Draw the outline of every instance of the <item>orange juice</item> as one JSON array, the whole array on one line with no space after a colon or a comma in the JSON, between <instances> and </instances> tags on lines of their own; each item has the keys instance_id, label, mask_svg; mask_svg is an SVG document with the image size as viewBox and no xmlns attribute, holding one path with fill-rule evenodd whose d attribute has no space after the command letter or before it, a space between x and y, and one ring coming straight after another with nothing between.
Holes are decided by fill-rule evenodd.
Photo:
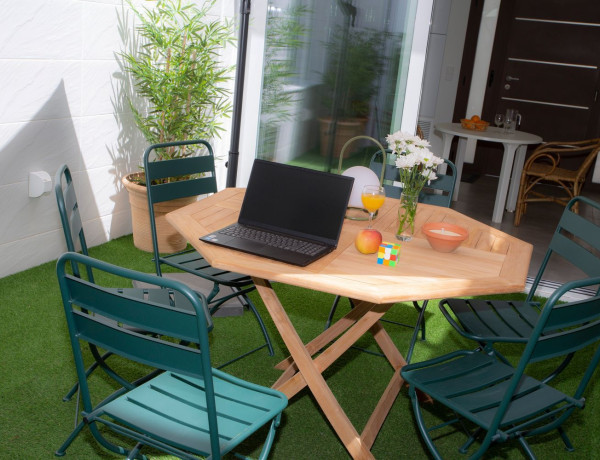
<instances>
[{"instance_id":1,"label":"orange juice","mask_svg":"<svg viewBox=\"0 0 600 460\"><path fill-rule=\"evenodd\" d=\"M373 194L362 194L361 199L364 207L371 213L373 213L379 209L383 204L385 199L385 195Z\"/></svg>"}]
</instances>

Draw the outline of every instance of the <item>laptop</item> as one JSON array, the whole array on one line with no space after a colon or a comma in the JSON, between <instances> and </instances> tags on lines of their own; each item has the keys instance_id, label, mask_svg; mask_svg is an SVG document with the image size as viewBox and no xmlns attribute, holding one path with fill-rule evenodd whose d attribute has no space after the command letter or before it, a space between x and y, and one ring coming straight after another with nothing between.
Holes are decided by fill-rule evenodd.
<instances>
[{"instance_id":1,"label":"laptop","mask_svg":"<svg viewBox=\"0 0 600 460\"><path fill-rule=\"evenodd\" d=\"M257 159L255 159L237 223L201 237L201 241L299 266L306 266L334 250L337 246L354 180L350 177Z\"/></svg>"}]
</instances>

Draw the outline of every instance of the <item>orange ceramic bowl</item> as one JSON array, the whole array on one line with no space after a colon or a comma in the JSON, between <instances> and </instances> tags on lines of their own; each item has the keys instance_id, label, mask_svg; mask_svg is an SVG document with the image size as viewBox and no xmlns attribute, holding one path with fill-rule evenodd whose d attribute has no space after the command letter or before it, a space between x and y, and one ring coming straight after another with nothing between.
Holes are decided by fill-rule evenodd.
<instances>
[{"instance_id":1,"label":"orange ceramic bowl","mask_svg":"<svg viewBox=\"0 0 600 460\"><path fill-rule=\"evenodd\" d=\"M468 237L468 231L462 227L453 224L442 222L432 222L423 225L422 230L431 246L434 250L447 253L452 252Z\"/></svg>"}]
</instances>

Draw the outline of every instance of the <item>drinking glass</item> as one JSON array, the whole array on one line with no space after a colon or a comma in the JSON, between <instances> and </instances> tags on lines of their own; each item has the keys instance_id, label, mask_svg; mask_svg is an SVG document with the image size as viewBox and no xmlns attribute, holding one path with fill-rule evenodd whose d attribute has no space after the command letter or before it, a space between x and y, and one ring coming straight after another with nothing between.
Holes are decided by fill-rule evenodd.
<instances>
[{"instance_id":1,"label":"drinking glass","mask_svg":"<svg viewBox=\"0 0 600 460\"><path fill-rule=\"evenodd\" d=\"M364 207L369 213L369 223L367 228L372 228L372 221L374 213L383 205L385 198L385 194L384 187L376 185L364 185L361 195L361 199Z\"/></svg>"},{"instance_id":2,"label":"drinking glass","mask_svg":"<svg viewBox=\"0 0 600 460\"><path fill-rule=\"evenodd\" d=\"M498 113L495 115L494 122L497 127L502 127L502 126L504 122L504 115L500 113Z\"/></svg>"},{"instance_id":3,"label":"drinking glass","mask_svg":"<svg viewBox=\"0 0 600 460\"><path fill-rule=\"evenodd\" d=\"M513 109L507 109L504 118L504 133L514 133L516 128L517 121L520 121L520 116L517 110Z\"/></svg>"}]
</instances>

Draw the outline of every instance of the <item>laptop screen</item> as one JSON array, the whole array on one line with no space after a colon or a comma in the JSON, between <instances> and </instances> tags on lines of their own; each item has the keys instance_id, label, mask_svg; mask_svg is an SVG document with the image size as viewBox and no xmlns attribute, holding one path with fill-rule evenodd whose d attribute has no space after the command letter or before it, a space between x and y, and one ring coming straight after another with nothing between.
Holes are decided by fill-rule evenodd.
<instances>
[{"instance_id":1,"label":"laptop screen","mask_svg":"<svg viewBox=\"0 0 600 460\"><path fill-rule=\"evenodd\" d=\"M254 162L238 222L244 225L263 228L267 230L283 232L298 237L311 239L330 245L336 245L340 235L353 183L353 178L309 169L256 159Z\"/></svg>"}]
</instances>

